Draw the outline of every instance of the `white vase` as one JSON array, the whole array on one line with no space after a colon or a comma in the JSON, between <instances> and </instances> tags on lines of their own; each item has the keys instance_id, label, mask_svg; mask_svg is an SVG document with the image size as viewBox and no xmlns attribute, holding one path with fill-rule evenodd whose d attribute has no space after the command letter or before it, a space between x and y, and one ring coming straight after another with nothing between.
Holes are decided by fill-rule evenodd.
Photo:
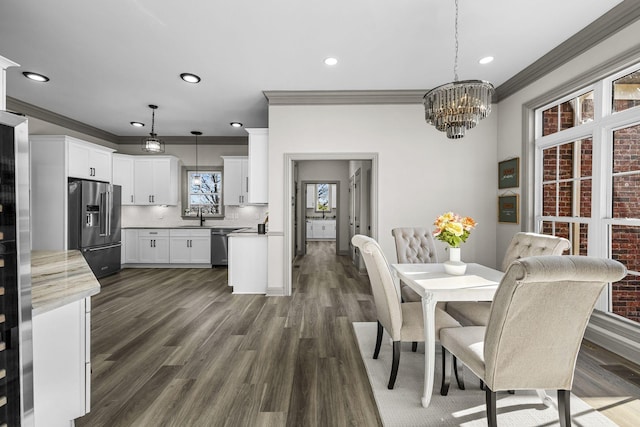
<instances>
[{"instance_id":1,"label":"white vase","mask_svg":"<svg viewBox=\"0 0 640 427\"><path fill-rule=\"evenodd\" d=\"M465 275L467 265L463 262L461 262L460 247L455 248L453 247L449 247L449 260L444 263L445 273L452 275Z\"/></svg>"}]
</instances>

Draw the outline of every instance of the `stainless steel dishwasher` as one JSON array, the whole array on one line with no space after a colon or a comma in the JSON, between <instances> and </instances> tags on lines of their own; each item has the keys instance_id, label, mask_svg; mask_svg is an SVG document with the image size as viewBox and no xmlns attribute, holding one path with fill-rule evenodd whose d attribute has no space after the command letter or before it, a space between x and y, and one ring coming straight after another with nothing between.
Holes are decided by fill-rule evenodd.
<instances>
[{"instance_id":1,"label":"stainless steel dishwasher","mask_svg":"<svg viewBox=\"0 0 640 427\"><path fill-rule=\"evenodd\" d=\"M239 229L240 228L215 228L211 230L211 262L212 266L228 266L228 234Z\"/></svg>"}]
</instances>

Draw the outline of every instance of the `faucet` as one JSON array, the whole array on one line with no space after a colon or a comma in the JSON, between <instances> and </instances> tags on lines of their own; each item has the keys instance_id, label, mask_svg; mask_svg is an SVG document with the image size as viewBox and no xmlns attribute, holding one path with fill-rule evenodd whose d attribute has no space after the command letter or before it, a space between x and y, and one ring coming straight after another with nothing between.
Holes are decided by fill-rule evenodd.
<instances>
[{"instance_id":1,"label":"faucet","mask_svg":"<svg viewBox=\"0 0 640 427\"><path fill-rule=\"evenodd\" d=\"M199 209L199 213L200 227L202 227L204 225L205 221L205 217L204 217L202 212L202 208Z\"/></svg>"}]
</instances>

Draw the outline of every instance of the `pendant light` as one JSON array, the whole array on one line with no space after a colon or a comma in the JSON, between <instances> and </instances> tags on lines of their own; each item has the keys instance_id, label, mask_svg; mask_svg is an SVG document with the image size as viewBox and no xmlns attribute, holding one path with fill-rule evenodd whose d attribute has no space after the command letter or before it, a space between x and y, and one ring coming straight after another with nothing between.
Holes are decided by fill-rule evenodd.
<instances>
[{"instance_id":1,"label":"pendant light","mask_svg":"<svg viewBox=\"0 0 640 427\"><path fill-rule=\"evenodd\" d=\"M458 139L465 137L465 131L476 126L479 121L487 117L491 111L491 101L495 90L492 84L486 81L478 80L472 80L458 81L458 0L455 0L455 48L454 81L437 87L426 93L424 97L425 117L428 124L434 125L438 131L446 132L447 138Z\"/></svg>"},{"instance_id":2,"label":"pendant light","mask_svg":"<svg viewBox=\"0 0 640 427\"><path fill-rule=\"evenodd\" d=\"M196 166L195 164L196 170L195 172L192 176L192 185L198 186L199 187L202 183L202 179L198 169L198 136L202 135L202 132L198 131L191 131L191 134L195 136L195 156Z\"/></svg>"},{"instance_id":3,"label":"pendant light","mask_svg":"<svg viewBox=\"0 0 640 427\"><path fill-rule=\"evenodd\" d=\"M164 153L165 149L165 145L163 141L158 138L154 130L155 114L155 110L159 107L155 105L149 105L149 108L152 109L152 126L150 136L142 140L142 150L147 152L154 153Z\"/></svg>"}]
</instances>

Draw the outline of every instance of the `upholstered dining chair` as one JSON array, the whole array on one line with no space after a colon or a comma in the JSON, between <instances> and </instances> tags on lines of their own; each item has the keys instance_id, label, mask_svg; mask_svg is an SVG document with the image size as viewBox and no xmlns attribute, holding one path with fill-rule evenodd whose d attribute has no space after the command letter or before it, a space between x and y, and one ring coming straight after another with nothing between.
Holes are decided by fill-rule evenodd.
<instances>
[{"instance_id":1,"label":"upholstered dining chair","mask_svg":"<svg viewBox=\"0 0 640 427\"><path fill-rule=\"evenodd\" d=\"M440 394L446 395L450 386L451 354L475 373L485 384L486 407L489 427L496 426L496 392L507 390L540 389L556 389L558 393L558 407L561 426L571 426L571 418L569 402L577 356L589 318L597 300L607 282L618 281L626 275L626 269L622 264L613 260L582 256L539 256L524 258L514 261L507 270L497 289L487 326L472 326L440 330L440 339L443 350L443 379Z\"/></svg>"},{"instance_id":2,"label":"upholstered dining chair","mask_svg":"<svg viewBox=\"0 0 640 427\"><path fill-rule=\"evenodd\" d=\"M516 260L524 257L548 255L561 255L570 248L570 242L565 238L541 234L525 232L518 232L513 237L507 249L502 262L502 271L506 271L510 264ZM463 325L468 326L472 325L481 326L487 325L491 308L491 302L456 301L447 303L446 308L447 312L451 315Z\"/></svg>"},{"instance_id":3,"label":"upholstered dining chair","mask_svg":"<svg viewBox=\"0 0 640 427\"><path fill-rule=\"evenodd\" d=\"M438 261L433 237L431 232L428 228L420 227L402 227L392 229L392 234L394 238L398 263L404 264L407 263L437 263ZM408 302L421 301L421 297L407 285L401 282L401 295L403 301Z\"/></svg>"},{"instance_id":4,"label":"upholstered dining chair","mask_svg":"<svg viewBox=\"0 0 640 427\"><path fill-rule=\"evenodd\" d=\"M418 302L401 302L399 289L394 280L385 256L377 242L372 238L362 235L355 235L352 239L352 244L358 248L364 260L370 282L376 309L378 326L376 343L373 358L377 359L379 354L384 330L390 335L393 342L392 368L388 385L388 389L393 389L397 374L401 351L401 342L424 342L424 322L422 304ZM443 310L436 308L435 319L436 337L442 328L460 327L460 324Z\"/></svg>"}]
</instances>

